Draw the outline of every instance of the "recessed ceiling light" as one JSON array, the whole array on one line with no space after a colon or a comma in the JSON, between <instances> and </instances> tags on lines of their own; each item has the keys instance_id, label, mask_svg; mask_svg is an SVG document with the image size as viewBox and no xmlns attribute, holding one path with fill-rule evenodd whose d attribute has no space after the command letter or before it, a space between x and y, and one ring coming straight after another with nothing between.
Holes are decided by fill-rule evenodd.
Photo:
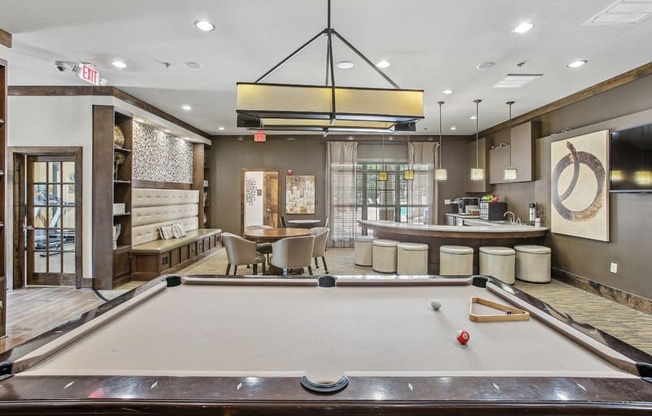
<instances>
[{"instance_id":1,"label":"recessed ceiling light","mask_svg":"<svg viewBox=\"0 0 652 416\"><path fill-rule=\"evenodd\" d=\"M383 69L389 67L391 65L388 61L384 60L382 60L376 64L376 67Z\"/></svg>"},{"instance_id":2,"label":"recessed ceiling light","mask_svg":"<svg viewBox=\"0 0 652 416\"><path fill-rule=\"evenodd\" d=\"M206 32L213 31L216 27L211 23L207 21L203 20L199 20L194 23L197 28L202 31Z\"/></svg>"},{"instance_id":3,"label":"recessed ceiling light","mask_svg":"<svg viewBox=\"0 0 652 416\"><path fill-rule=\"evenodd\" d=\"M448 95L452 94L455 91L451 89L445 89L447 90L443 90L442 93Z\"/></svg>"},{"instance_id":4,"label":"recessed ceiling light","mask_svg":"<svg viewBox=\"0 0 652 416\"><path fill-rule=\"evenodd\" d=\"M183 110L188 111L192 110L192 107L190 105L186 104L185 103L182 107Z\"/></svg>"},{"instance_id":5,"label":"recessed ceiling light","mask_svg":"<svg viewBox=\"0 0 652 416\"><path fill-rule=\"evenodd\" d=\"M456 126L452 126L451 125L450 130L454 130L453 131L457 129Z\"/></svg>"},{"instance_id":6,"label":"recessed ceiling light","mask_svg":"<svg viewBox=\"0 0 652 416\"><path fill-rule=\"evenodd\" d=\"M577 60L579 61L575 61L567 65L570 68L578 68L582 66L588 62L585 60Z\"/></svg>"},{"instance_id":7,"label":"recessed ceiling light","mask_svg":"<svg viewBox=\"0 0 652 416\"><path fill-rule=\"evenodd\" d=\"M203 68L202 64L195 62L186 62L185 65L189 68L195 70L199 70Z\"/></svg>"},{"instance_id":8,"label":"recessed ceiling light","mask_svg":"<svg viewBox=\"0 0 652 416\"><path fill-rule=\"evenodd\" d=\"M339 69L349 69L353 67L354 66L353 62L347 61L341 61L336 64Z\"/></svg>"},{"instance_id":9,"label":"recessed ceiling light","mask_svg":"<svg viewBox=\"0 0 652 416\"><path fill-rule=\"evenodd\" d=\"M225 128L224 126L220 126L219 125L218 130L222 131L226 129Z\"/></svg>"},{"instance_id":10,"label":"recessed ceiling light","mask_svg":"<svg viewBox=\"0 0 652 416\"><path fill-rule=\"evenodd\" d=\"M112 62L112 65L117 68L122 69L126 68L127 67L126 63L123 62L118 60L116 60Z\"/></svg>"},{"instance_id":11,"label":"recessed ceiling light","mask_svg":"<svg viewBox=\"0 0 652 416\"><path fill-rule=\"evenodd\" d=\"M477 65L476 68L479 70L485 70L490 68L494 66L496 64L493 62L487 61L489 62L484 62Z\"/></svg>"},{"instance_id":12,"label":"recessed ceiling light","mask_svg":"<svg viewBox=\"0 0 652 416\"><path fill-rule=\"evenodd\" d=\"M477 116L473 115L469 117L471 118L469 119L473 120L477 119Z\"/></svg>"},{"instance_id":13,"label":"recessed ceiling light","mask_svg":"<svg viewBox=\"0 0 652 416\"><path fill-rule=\"evenodd\" d=\"M512 32L522 34L527 32L533 28L534 24L530 22L522 22L513 28Z\"/></svg>"}]
</instances>

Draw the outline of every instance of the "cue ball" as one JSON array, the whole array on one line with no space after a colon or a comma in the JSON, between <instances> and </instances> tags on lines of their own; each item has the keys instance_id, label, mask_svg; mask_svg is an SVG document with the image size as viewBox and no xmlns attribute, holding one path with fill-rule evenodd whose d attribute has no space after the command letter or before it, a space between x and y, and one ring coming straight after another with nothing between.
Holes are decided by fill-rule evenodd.
<instances>
[{"instance_id":1,"label":"cue ball","mask_svg":"<svg viewBox=\"0 0 652 416\"><path fill-rule=\"evenodd\" d=\"M432 309L436 311L440 309L441 305L441 301L438 299L432 299L431 303Z\"/></svg>"},{"instance_id":2,"label":"cue ball","mask_svg":"<svg viewBox=\"0 0 652 416\"><path fill-rule=\"evenodd\" d=\"M459 330L457 333L457 339L460 344L464 345L468 342L470 338L470 334L465 330Z\"/></svg>"}]
</instances>

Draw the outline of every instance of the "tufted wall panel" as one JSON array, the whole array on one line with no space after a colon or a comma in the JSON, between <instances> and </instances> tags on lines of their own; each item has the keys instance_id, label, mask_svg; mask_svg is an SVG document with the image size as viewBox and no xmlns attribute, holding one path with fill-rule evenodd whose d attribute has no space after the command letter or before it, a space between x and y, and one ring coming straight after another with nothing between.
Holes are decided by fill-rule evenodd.
<instances>
[{"instance_id":1,"label":"tufted wall panel","mask_svg":"<svg viewBox=\"0 0 652 416\"><path fill-rule=\"evenodd\" d=\"M158 228L179 221L187 232L198 228L198 207L199 193L195 190L172 190L137 188L132 192L132 244L137 245L160 239Z\"/></svg>"},{"instance_id":2,"label":"tufted wall panel","mask_svg":"<svg viewBox=\"0 0 652 416\"><path fill-rule=\"evenodd\" d=\"M199 191L195 190L179 190L157 189L137 188L132 191L133 208L174 205L197 204L199 201Z\"/></svg>"}]
</instances>

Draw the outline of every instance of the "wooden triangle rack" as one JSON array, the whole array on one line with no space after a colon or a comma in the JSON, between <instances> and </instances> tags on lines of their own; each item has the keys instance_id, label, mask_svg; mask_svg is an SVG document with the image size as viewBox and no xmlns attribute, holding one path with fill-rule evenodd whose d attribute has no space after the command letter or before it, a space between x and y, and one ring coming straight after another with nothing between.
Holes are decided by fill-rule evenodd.
<instances>
[{"instance_id":1,"label":"wooden triangle rack","mask_svg":"<svg viewBox=\"0 0 652 416\"><path fill-rule=\"evenodd\" d=\"M471 321L480 322L494 322L517 321L529 320L530 313L521 309L504 305L483 298L473 297L470 300L469 317ZM482 314L478 315L473 312L473 304L480 304L504 312L503 314L490 315Z\"/></svg>"}]
</instances>

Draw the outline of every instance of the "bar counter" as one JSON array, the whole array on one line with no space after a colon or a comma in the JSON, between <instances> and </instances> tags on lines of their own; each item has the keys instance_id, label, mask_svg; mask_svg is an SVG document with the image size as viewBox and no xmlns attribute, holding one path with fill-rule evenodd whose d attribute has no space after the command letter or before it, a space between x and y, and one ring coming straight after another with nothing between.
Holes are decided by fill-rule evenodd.
<instances>
[{"instance_id":1,"label":"bar counter","mask_svg":"<svg viewBox=\"0 0 652 416\"><path fill-rule=\"evenodd\" d=\"M414 242L427 243L429 247L429 260L428 273L433 274L439 274L439 248L443 245L462 245L474 248L474 272L477 273L478 263L478 251L480 246L503 246L512 247L518 244L531 244L542 245L548 231L548 227L537 227L519 224L502 224L494 225L472 226L428 225L418 224L400 223L389 221L381 221L359 220L359 224L368 229L372 230L375 238L396 240L402 242Z\"/></svg>"}]
</instances>

